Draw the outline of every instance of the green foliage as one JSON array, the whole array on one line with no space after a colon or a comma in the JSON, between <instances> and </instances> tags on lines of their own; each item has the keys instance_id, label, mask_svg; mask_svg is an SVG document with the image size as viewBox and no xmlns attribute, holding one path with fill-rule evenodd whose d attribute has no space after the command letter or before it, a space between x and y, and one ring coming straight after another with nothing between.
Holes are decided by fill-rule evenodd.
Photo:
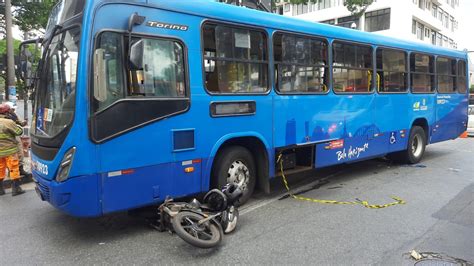
<instances>
[{"instance_id":1,"label":"green foliage","mask_svg":"<svg viewBox=\"0 0 474 266\"><path fill-rule=\"evenodd\" d=\"M18 25L20 29L25 32L36 30L44 29L46 27L51 10L58 1L59 0L44 0L40 2L29 2L22 0L12 0L14 24ZM0 14L5 14L4 5L0 7Z\"/></svg>"},{"instance_id":2,"label":"green foliage","mask_svg":"<svg viewBox=\"0 0 474 266\"><path fill-rule=\"evenodd\" d=\"M6 40L4 39L2 40L0 40L0 58L3 58L3 55L6 54ZM19 52L19 47L21 43L22 42L18 40L14 40L14 53L17 55Z\"/></svg>"},{"instance_id":3,"label":"green foliage","mask_svg":"<svg viewBox=\"0 0 474 266\"><path fill-rule=\"evenodd\" d=\"M344 2L344 6L355 16L360 17L364 14L367 9L374 1L375 0L345 0Z\"/></svg>"}]
</instances>

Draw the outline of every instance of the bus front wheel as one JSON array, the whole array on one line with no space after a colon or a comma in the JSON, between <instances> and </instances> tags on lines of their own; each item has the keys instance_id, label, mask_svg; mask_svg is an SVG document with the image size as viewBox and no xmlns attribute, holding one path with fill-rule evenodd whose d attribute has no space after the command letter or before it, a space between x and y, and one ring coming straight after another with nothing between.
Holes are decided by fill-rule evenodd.
<instances>
[{"instance_id":1,"label":"bus front wheel","mask_svg":"<svg viewBox=\"0 0 474 266\"><path fill-rule=\"evenodd\" d=\"M391 159L399 162L411 164L416 164L420 162L424 154L427 144L427 140L425 132L423 128L419 126L414 126L410 132L407 149L403 151L392 154L391 153L388 157Z\"/></svg>"},{"instance_id":2,"label":"bus front wheel","mask_svg":"<svg viewBox=\"0 0 474 266\"><path fill-rule=\"evenodd\" d=\"M219 154L214 164L212 175L212 187L220 189L227 184L233 183L241 187L243 194L237 205L242 205L248 201L254 191L256 182L256 170L254 158L248 149L240 146L231 146L223 149Z\"/></svg>"}]
</instances>

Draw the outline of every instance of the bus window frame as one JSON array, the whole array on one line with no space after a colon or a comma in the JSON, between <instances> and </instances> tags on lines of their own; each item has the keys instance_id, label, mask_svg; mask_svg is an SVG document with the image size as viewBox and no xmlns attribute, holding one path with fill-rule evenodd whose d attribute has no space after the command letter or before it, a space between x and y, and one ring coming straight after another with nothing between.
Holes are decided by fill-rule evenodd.
<instances>
[{"instance_id":1,"label":"bus window frame","mask_svg":"<svg viewBox=\"0 0 474 266\"><path fill-rule=\"evenodd\" d=\"M435 75L436 93L439 94L458 94L457 82L458 74L457 75L458 69L458 58L456 58L448 56L440 55L436 55L435 58ZM438 68L437 66L438 62L438 58L442 58L456 61L455 66L455 74L453 75L441 75L442 76L448 76L455 79L454 86L454 90L451 92L440 92L439 89L439 84L438 79L440 75L439 75L438 74Z\"/></svg>"},{"instance_id":2,"label":"bus window frame","mask_svg":"<svg viewBox=\"0 0 474 266\"><path fill-rule=\"evenodd\" d=\"M114 102L105 108L99 111L94 111L92 101L94 101L94 81L91 77L89 83L87 93L89 98L88 101L90 112L88 122L89 139L96 144L101 144L120 136L159 121L175 116L186 113L190 110L192 105L191 98L191 91L189 61L189 50L184 40L177 36L161 34L153 34L141 32L132 32L132 38L164 39L178 42L183 47L183 57L185 81L185 89L186 97L177 98L153 97L129 97L124 90L124 97ZM107 111L117 104L124 102L149 102L154 101L158 102L165 101L187 101L188 103L186 109L163 116L144 122L121 131L102 139L96 139L93 133L96 130L93 124L94 119L99 115ZM123 46L121 51L124 55L123 61L124 65L122 72L126 81L126 87L123 89L128 89L130 76L127 73L129 69L126 63L127 59L127 47L125 47L125 38L129 31L106 28L103 28L95 33L93 40L92 51L88 57L89 63L88 62L89 68L88 75L93 76L94 67L93 62L94 56L94 52L98 47L98 38L105 32L110 32L119 34L123 37L122 42Z\"/></svg>"},{"instance_id":3,"label":"bus window frame","mask_svg":"<svg viewBox=\"0 0 474 266\"><path fill-rule=\"evenodd\" d=\"M204 19L200 25L200 44L201 46L199 51L201 60L202 85L204 90L208 95L213 96L265 96L270 94L272 90L272 78L273 80L272 71L273 69L271 65L273 61L272 55L271 44L268 33L267 28L246 24L241 23L237 23L219 20L211 19ZM263 33L266 38L266 44L267 60L265 61L267 65L267 78L266 91L259 93L251 92L253 93L218 93L212 92L207 89L206 82L206 75L204 62L205 58L204 48L205 50L204 41L204 27L209 24L217 26L221 26L240 29L256 31ZM230 61L235 62L240 60L234 59L227 60ZM219 59L223 61L227 61L226 59ZM261 62L262 64L265 62Z\"/></svg>"},{"instance_id":4,"label":"bus window frame","mask_svg":"<svg viewBox=\"0 0 474 266\"><path fill-rule=\"evenodd\" d=\"M469 65L466 59L461 58L457 58L456 67L456 89L457 93L463 95L467 93L469 96L470 91L469 84L469 73L468 75L469 69ZM465 70L466 70L464 78L466 83L465 84L466 88L466 92L460 92L458 86L459 78L463 76L459 76L459 64L460 62L464 62Z\"/></svg>"},{"instance_id":5,"label":"bus window frame","mask_svg":"<svg viewBox=\"0 0 474 266\"><path fill-rule=\"evenodd\" d=\"M408 52L409 76L410 74L409 81L409 92L412 94L417 94L415 95L421 94L425 94L429 95L433 94L437 94L437 78L436 59L436 55L424 52L418 52L412 50ZM425 55L430 57L433 58L434 63L433 64L433 74L421 72L415 72L411 71L411 56L412 54L416 54ZM414 92L413 89L413 83L412 74L427 74L431 75L434 79L433 82L434 89L430 92Z\"/></svg>"},{"instance_id":6,"label":"bus window frame","mask_svg":"<svg viewBox=\"0 0 474 266\"><path fill-rule=\"evenodd\" d=\"M405 67L407 78L407 87L405 91L403 92L381 92L377 82L377 80L375 80L377 94L385 95L396 94L409 94L411 90L411 81L410 64L410 60L409 51L404 49L391 47L389 46L376 46L374 59L375 61L374 65L375 69L375 73L377 73L379 69L377 67L377 60L376 56L379 49L384 50L384 49L402 52L405 54L406 65Z\"/></svg>"},{"instance_id":7,"label":"bus window frame","mask_svg":"<svg viewBox=\"0 0 474 266\"><path fill-rule=\"evenodd\" d=\"M92 115L99 114L108 109L116 103L119 102L132 99L137 100L142 100L146 99L153 100L181 100L186 99L191 100L191 91L190 86L188 49L184 41L180 38L176 36L170 35L155 35L147 33L132 33L132 38L164 39L169 40L176 41L182 46L184 59L183 57L185 80L185 97L143 97L129 96L127 92L123 90L123 98L119 99L100 111L94 111L91 103L90 109ZM116 33L122 35L122 37L126 37L127 31L112 29L102 29L96 33L94 37L94 43L92 51L94 52L97 48L97 42L100 36L104 33L109 32ZM125 83L127 90L130 83L130 78L128 74L127 59L123 58L123 62L122 62L124 66L122 71L124 76ZM93 82L91 82L88 93L90 100L95 98L93 97L94 89ZM122 52L124 55L126 58L127 53L127 48L125 45L125 39L122 39ZM90 67L93 73L93 52L90 60Z\"/></svg>"},{"instance_id":8,"label":"bus window frame","mask_svg":"<svg viewBox=\"0 0 474 266\"><path fill-rule=\"evenodd\" d=\"M333 38L330 42L330 55L331 53L330 60L331 60L330 65L331 91L336 95L370 95L375 94L375 76L373 74L376 69L374 64L376 47L374 44L369 44L362 42L357 42L344 39L337 39ZM352 44L360 46L367 46L371 48L371 56L372 68L369 68L370 71L372 71L371 86L371 90L367 92L338 92L334 90L334 59L335 55L334 50L334 42L341 42L345 44ZM363 70L360 68L355 68L335 67L341 69L359 70Z\"/></svg>"},{"instance_id":9,"label":"bus window frame","mask_svg":"<svg viewBox=\"0 0 474 266\"><path fill-rule=\"evenodd\" d=\"M332 58L332 46L330 40L326 37L319 35L313 35L295 32L289 31L280 30L276 30L272 32L270 44L272 49L271 58L272 64L271 64L273 76L272 85L273 89L276 94L284 96L293 95L325 95L329 94L332 90L332 82L333 84L332 75L332 66L330 62ZM276 34L286 34L304 38L312 39L325 42L327 46L327 59L328 63L323 67L328 69L328 75L329 83L324 85L328 86L327 87L327 91L318 93L318 92L299 92L284 93L280 92L277 86L281 81L279 75L275 75L277 70L275 67L277 63L275 60L275 52L273 48L274 46L274 38Z\"/></svg>"},{"instance_id":10,"label":"bus window frame","mask_svg":"<svg viewBox=\"0 0 474 266\"><path fill-rule=\"evenodd\" d=\"M68 134L70 130L75 122L77 114L78 95L77 91L78 87L80 59L83 52L82 42L80 39L79 43L79 47L77 63L76 76L76 83L74 103L74 111L70 122L62 129L55 135L49 137L36 134L36 125L31 124L35 129L31 131L35 139L40 141L37 142L33 141L33 143L39 146L55 147L59 145L58 143L63 143ZM81 34L81 38L84 33L82 24L76 21L79 17L80 14L65 21L63 25L63 28L59 30L53 35L47 36L52 40L56 36L64 34L74 28L78 28ZM35 94L35 100L34 105L32 107L35 117L37 112L36 108L38 103L38 92L36 89ZM44 59L43 56L47 56L49 52L50 47L44 47L44 51L40 53L41 58ZM46 68L47 63L43 62L42 68L38 70L38 75L42 75ZM39 80L38 82L38 86L45 81ZM51 46L51 43L48 45Z\"/></svg>"}]
</instances>

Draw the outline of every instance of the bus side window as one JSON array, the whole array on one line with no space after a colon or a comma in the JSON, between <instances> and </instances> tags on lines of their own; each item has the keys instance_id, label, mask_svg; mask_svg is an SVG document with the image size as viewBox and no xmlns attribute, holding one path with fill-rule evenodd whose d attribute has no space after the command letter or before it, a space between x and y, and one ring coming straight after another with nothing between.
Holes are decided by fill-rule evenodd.
<instances>
[{"instance_id":1,"label":"bus side window","mask_svg":"<svg viewBox=\"0 0 474 266\"><path fill-rule=\"evenodd\" d=\"M98 42L97 49L103 49L104 51L103 55L105 63L105 76L106 94L103 99L99 100L95 99L95 106L94 111L98 112L103 110L118 100L124 98L124 86L125 88L123 73L123 54L122 35L110 32L105 32L100 35Z\"/></svg>"},{"instance_id":2,"label":"bus side window","mask_svg":"<svg viewBox=\"0 0 474 266\"><path fill-rule=\"evenodd\" d=\"M212 24L205 24L202 29L204 50L203 51L204 58L203 63L205 78L205 84L208 92L216 94L232 94L265 93L269 90L268 77L268 67L267 38L263 31L249 29L233 26L228 26Z\"/></svg>"},{"instance_id":3,"label":"bus side window","mask_svg":"<svg viewBox=\"0 0 474 266\"><path fill-rule=\"evenodd\" d=\"M367 45L363 45L348 43L344 43L336 40L333 45L333 52L334 56L333 61L333 90L337 93L366 93L371 92L373 87L371 82L372 74L372 47Z\"/></svg>"},{"instance_id":4,"label":"bus side window","mask_svg":"<svg viewBox=\"0 0 474 266\"><path fill-rule=\"evenodd\" d=\"M140 61L140 66L133 66L125 67L126 56L124 54L125 40L124 36L118 33L110 32L105 32L100 35L96 49L102 49L105 68L105 78L106 92L104 97L99 99L95 98L94 105L94 111L99 112L105 109L121 99L130 97L135 98L186 98L186 86L184 56L184 49L179 42L172 40L157 38L152 39L148 38L133 38L131 46L141 52L138 58L134 58ZM129 81L128 86L125 78L127 76ZM138 44L142 46L137 48ZM128 72L126 76L123 73Z\"/></svg>"},{"instance_id":5,"label":"bus side window","mask_svg":"<svg viewBox=\"0 0 474 266\"><path fill-rule=\"evenodd\" d=\"M132 45L139 45L142 52L140 60L141 65L130 69L130 77L129 96L138 97L178 98L185 98L185 72L183 59L184 53L182 45L175 41L170 40L158 39L137 38L133 40Z\"/></svg>"},{"instance_id":6,"label":"bus side window","mask_svg":"<svg viewBox=\"0 0 474 266\"><path fill-rule=\"evenodd\" d=\"M411 83L412 93L431 93L435 91L435 85L434 64L434 60L432 56L422 54L412 53L410 56Z\"/></svg>"},{"instance_id":7,"label":"bus side window","mask_svg":"<svg viewBox=\"0 0 474 266\"><path fill-rule=\"evenodd\" d=\"M408 84L407 63L406 53L402 51L393 50L383 48L385 49L377 49L376 57L377 61L377 71L376 84L377 84L379 93L395 93L406 92L408 88Z\"/></svg>"},{"instance_id":8,"label":"bus side window","mask_svg":"<svg viewBox=\"0 0 474 266\"><path fill-rule=\"evenodd\" d=\"M328 50L327 41L308 37L279 33L274 35L273 41L274 49L274 55L276 75L276 88L278 92L287 94L296 93L324 93L328 92L328 74L329 70L327 62Z\"/></svg>"},{"instance_id":9,"label":"bus side window","mask_svg":"<svg viewBox=\"0 0 474 266\"><path fill-rule=\"evenodd\" d=\"M441 93L454 93L456 89L455 85L456 81L456 60L446 58L442 57L438 57L436 62L437 66L438 92Z\"/></svg>"},{"instance_id":10,"label":"bus side window","mask_svg":"<svg viewBox=\"0 0 474 266\"><path fill-rule=\"evenodd\" d=\"M457 72L457 89L459 93L465 94L467 91L466 72L466 63L464 60L460 60L458 61Z\"/></svg>"}]
</instances>

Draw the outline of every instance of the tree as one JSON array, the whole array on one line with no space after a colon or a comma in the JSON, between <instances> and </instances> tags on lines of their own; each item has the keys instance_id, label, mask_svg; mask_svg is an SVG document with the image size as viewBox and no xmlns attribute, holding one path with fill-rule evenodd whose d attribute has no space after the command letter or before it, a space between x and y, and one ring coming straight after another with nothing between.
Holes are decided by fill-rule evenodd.
<instances>
[{"instance_id":1,"label":"tree","mask_svg":"<svg viewBox=\"0 0 474 266\"><path fill-rule=\"evenodd\" d=\"M58 0L29 1L19 0L12 0L14 23L19 26L20 30L24 32L28 32L34 30L39 30L44 29L47 25L49 15L52 9ZM4 14L5 11L4 6L0 6L0 14Z\"/></svg>"},{"instance_id":2,"label":"tree","mask_svg":"<svg viewBox=\"0 0 474 266\"><path fill-rule=\"evenodd\" d=\"M352 14L353 15L357 17L361 17L365 12L370 5L375 1L373 0L345 0L344 3L344 5Z\"/></svg>"}]
</instances>

